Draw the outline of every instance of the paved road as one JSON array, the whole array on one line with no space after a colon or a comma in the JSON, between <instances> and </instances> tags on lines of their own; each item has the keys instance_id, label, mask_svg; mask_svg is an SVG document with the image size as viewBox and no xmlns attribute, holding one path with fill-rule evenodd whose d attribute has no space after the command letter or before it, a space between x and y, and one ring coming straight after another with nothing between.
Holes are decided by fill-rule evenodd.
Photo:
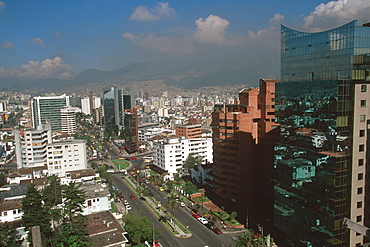
<instances>
[{"instance_id":1,"label":"paved road","mask_svg":"<svg viewBox=\"0 0 370 247\"><path fill-rule=\"evenodd\" d=\"M235 246L231 238L231 235L224 235L226 234L217 235L200 223L194 218L192 217L190 212L187 208L179 207L174 215L184 226L189 226L189 230L193 235L192 237L185 239L175 237L163 224L159 222L157 217L152 213L140 199L132 200L128 198L134 213L147 216L150 221L154 223L155 228L159 229L160 235L158 239L164 247L171 246L201 247L206 246L213 247L230 246ZM123 182L119 174L112 174L113 185L127 198L132 194L136 195L127 184ZM164 193L163 192L152 190L156 199L162 198L161 201L165 204L163 197Z\"/></svg>"}]
</instances>

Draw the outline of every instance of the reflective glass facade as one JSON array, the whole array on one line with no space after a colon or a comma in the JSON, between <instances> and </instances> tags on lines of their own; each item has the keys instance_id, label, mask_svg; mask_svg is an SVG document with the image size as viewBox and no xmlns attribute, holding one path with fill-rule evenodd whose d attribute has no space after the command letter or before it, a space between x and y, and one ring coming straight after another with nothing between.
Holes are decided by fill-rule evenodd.
<instances>
[{"instance_id":1,"label":"reflective glass facade","mask_svg":"<svg viewBox=\"0 0 370 247\"><path fill-rule=\"evenodd\" d=\"M291 246L350 246L350 239L349 230L344 228L342 224L344 217L350 218L353 205L351 201L353 141L353 111L355 106L353 89L355 84L360 81L366 83L370 83L370 27L356 26L358 22L354 21L338 28L318 33L309 33L301 32L282 26L281 63L281 82L276 85L276 121L281 124L281 141L275 145L274 167L276 174L274 182L275 196L274 208L275 212L274 223L276 227L286 233Z\"/></svg>"}]
</instances>

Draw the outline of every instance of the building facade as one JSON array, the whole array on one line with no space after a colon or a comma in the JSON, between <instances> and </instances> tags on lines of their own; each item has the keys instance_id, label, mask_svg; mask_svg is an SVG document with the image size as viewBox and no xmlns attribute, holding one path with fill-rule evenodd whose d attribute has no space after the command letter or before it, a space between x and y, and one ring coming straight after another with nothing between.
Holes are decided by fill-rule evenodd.
<instances>
[{"instance_id":1,"label":"building facade","mask_svg":"<svg viewBox=\"0 0 370 247\"><path fill-rule=\"evenodd\" d=\"M317 33L305 33L282 26L281 35L281 81L276 87L276 118L281 127L280 142L276 142L274 164L276 177L274 181L275 198L274 205L275 212L274 223L276 227L285 233L291 245L296 246L303 243L313 246L333 246L340 247L361 245L364 241L363 236L345 228L342 223L345 217L361 225L370 225L367 173L368 162L367 151L369 147L367 138L370 109L367 105L370 99L369 89L370 77L370 26L358 26L357 20L337 28Z\"/></svg>"},{"instance_id":2,"label":"building facade","mask_svg":"<svg viewBox=\"0 0 370 247\"><path fill-rule=\"evenodd\" d=\"M265 141L264 148L260 147L260 143L266 135L278 126L274 121L274 110L275 85L278 81L274 79L269 80L260 79L260 88L244 89L239 92L239 97L238 104L223 104L215 105L212 115L213 161L213 189L209 194L212 198L219 206L223 206L229 212L236 211L240 221L254 222L253 215L258 221L258 217L269 218L272 223L272 215L264 211L265 215L257 217L257 213L262 207L256 203L261 200L268 194L261 187L266 186L266 191L268 190L269 178L272 174L268 174L263 169L268 163L264 162L269 156L266 150L269 143L274 143ZM260 202L266 207L267 202Z\"/></svg>"},{"instance_id":3,"label":"building facade","mask_svg":"<svg viewBox=\"0 0 370 247\"><path fill-rule=\"evenodd\" d=\"M61 109L61 122L62 132L66 133L71 136L75 134L77 129L76 118L76 112L78 112L78 108L68 106Z\"/></svg>"},{"instance_id":4,"label":"building facade","mask_svg":"<svg viewBox=\"0 0 370 247\"><path fill-rule=\"evenodd\" d=\"M201 124L190 124L188 125L176 125L175 128L175 132L177 137L184 136L182 137L189 138L197 138L202 137Z\"/></svg>"},{"instance_id":5,"label":"building facade","mask_svg":"<svg viewBox=\"0 0 370 247\"><path fill-rule=\"evenodd\" d=\"M31 106L32 120L33 128L37 128L41 124L45 124L48 119L50 122L52 131L62 131L61 122L61 114L60 110L66 106L70 106L69 97L65 94L57 96L58 95L42 96L34 97L31 101Z\"/></svg>"},{"instance_id":6,"label":"building facade","mask_svg":"<svg viewBox=\"0 0 370 247\"><path fill-rule=\"evenodd\" d=\"M109 90L105 90L103 93L104 117L104 126L111 124L116 124L121 130L124 124L124 111L128 109L132 109L134 106L134 94L131 88L119 88L113 85Z\"/></svg>"},{"instance_id":7,"label":"building facade","mask_svg":"<svg viewBox=\"0 0 370 247\"><path fill-rule=\"evenodd\" d=\"M46 164L47 156L47 152L46 145L52 142L51 128L50 123L46 124L39 125L37 129L30 129L32 128L25 129L15 129L15 140L17 163L17 169L24 168L39 166L43 166Z\"/></svg>"},{"instance_id":8,"label":"building facade","mask_svg":"<svg viewBox=\"0 0 370 247\"><path fill-rule=\"evenodd\" d=\"M168 138L161 140L153 141L153 164L160 168L168 173L168 178L173 179L174 174L179 172L177 171L183 168L183 163L191 153L203 157L202 164L212 163L213 159L212 148L212 138L193 138L189 139L185 138Z\"/></svg>"}]
</instances>

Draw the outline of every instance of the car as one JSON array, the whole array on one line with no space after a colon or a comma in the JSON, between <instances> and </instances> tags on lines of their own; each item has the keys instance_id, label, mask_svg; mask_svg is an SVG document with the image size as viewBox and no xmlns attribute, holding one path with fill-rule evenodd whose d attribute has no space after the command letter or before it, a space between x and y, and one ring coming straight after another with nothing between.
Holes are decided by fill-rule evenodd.
<instances>
[{"instance_id":1,"label":"car","mask_svg":"<svg viewBox=\"0 0 370 247\"><path fill-rule=\"evenodd\" d=\"M212 230L213 229L215 224L213 223L215 222L210 221L206 224L205 225L206 227Z\"/></svg>"},{"instance_id":2,"label":"car","mask_svg":"<svg viewBox=\"0 0 370 247\"><path fill-rule=\"evenodd\" d=\"M153 241L153 246L158 247L160 247L161 246L159 242L156 240Z\"/></svg>"},{"instance_id":3,"label":"car","mask_svg":"<svg viewBox=\"0 0 370 247\"><path fill-rule=\"evenodd\" d=\"M137 198L133 195L132 195L129 197L133 200L135 200Z\"/></svg>"},{"instance_id":4,"label":"car","mask_svg":"<svg viewBox=\"0 0 370 247\"><path fill-rule=\"evenodd\" d=\"M121 157L118 159L123 160L126 158Z\"/></svg>"},{"instance_id":5,"label":"car","mask_svg":"<svg viewBox=\"0 0 370 247\"><path fill-rule=\"evenodd\" d=\"M197 218L199 222L200 222L205 225L206 224L209 222L205 219L206 218L200 217L198 218Z\"/></svg>"},{"instance_id":6,"label":"car","mask_svg":"<svg viewBox=\"0 0 370 247\"><path fill-rule=\"evenodd\" d=\"M164 191L164 188L162 187L159 188L160 191Z\"/></svg>"},{"instance_id":7,"label":"car","mask_svg":"<svg viewBox=\"0 0 370 247\"><path fill-rule=\"evenodd\" d=\"M124 204L127 205L129 204L127 200L124 200Z\"/></svg>"},{"instance_id":8,"label":"car","mask_svg":"<svg viewBox=\"0 0 370 247\"><path fill-rule=\"evenodd\" d=\"M195 218L200 218L201 216L197 213L195 213L191 215Z\"/></svg>"},{"instance_id":9,"label":"car","mask_svg":"<svg viewBox=\"0 0 370 247\"><path fill-rule=\"evenodd\" d=\"M183 207L185 207L185 203L184 202L180 202L180 206Z\"/></svg>"},{"instance_id":10,"label":"car","mask_svg":"<svg viewBox=\"0 0 370 247\"><path fill-rule=\"evenodd\" d=\"M214 228L211 230L217 234L221 234L223 232L218 228Z\"/></svg>"},{"instance_id":11,"label":"car","mask_svg":"<svg viewBox=\"0 0 370 247\"><path fill-rule=\"evenodd\" d=\"M126 210L131 210L132 209L130 205L126 205Z\"/></svg>"}]
</instances>

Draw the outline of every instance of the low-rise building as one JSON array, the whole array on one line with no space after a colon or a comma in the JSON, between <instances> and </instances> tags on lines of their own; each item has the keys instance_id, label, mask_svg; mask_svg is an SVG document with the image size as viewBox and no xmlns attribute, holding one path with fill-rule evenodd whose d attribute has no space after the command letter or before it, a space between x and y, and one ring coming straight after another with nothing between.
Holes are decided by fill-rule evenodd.
<instances>
[{"instance_id":1,"label":"low-rise building","mask_svg":"<svg viewBox=\"0 0 370 247\"><path fill-rule=\"evenodd\" d=\"M90 182L86 183L82 183L81 187L79 187L85 191L86 200L84 204L84 208L82 214L87 215L92 213L110 210L111 208L110 194L107 188L102 186L103 185L99 184L93 182Z\"/></svg>"}]
</instances>

